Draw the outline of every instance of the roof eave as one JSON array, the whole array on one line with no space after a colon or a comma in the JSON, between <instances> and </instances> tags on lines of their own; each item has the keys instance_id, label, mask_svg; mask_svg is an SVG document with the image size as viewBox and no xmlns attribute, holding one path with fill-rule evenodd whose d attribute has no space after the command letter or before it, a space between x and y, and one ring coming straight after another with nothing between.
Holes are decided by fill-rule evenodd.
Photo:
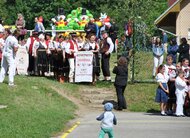
<instances>
[{"instance_id":1,"label":"roof eave","mask_svg":"<svg viewBox=\"0 0 190 138\"><path fill-rule=\"evenodd\" d=\"M165 17L171 12L179 12L180 10L180 2L183 0L178 0L173 4L163 13L154 21L154 25L155 23L156 25Z\"/></svg>"}]
</instances>

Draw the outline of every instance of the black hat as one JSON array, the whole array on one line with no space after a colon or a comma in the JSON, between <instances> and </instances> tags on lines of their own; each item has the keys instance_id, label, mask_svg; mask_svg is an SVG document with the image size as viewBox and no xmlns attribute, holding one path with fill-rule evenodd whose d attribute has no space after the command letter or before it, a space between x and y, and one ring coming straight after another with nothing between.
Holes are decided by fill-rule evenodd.
<instances>
[{"instance_id":1,"label":"black hat","mask_svg":"<svg viewBox=\"0 0 190 138\"><path fill-rule=\"evenodd\" d=\"M32 35L38 35L38 32L36 31L32 31Z\"/></svg>"},{"instance_id":2,"label":"black hat","mask_svg":"<svg viewBox=\"0 0 190 138\"><path fill-rule=\"evenodd\" d=\"M108 31L104 30L100 32L102 33L100 34L103 34L108 33L106 32Z\"/></svg>"},{"instance_id":3,"label":"black hat","mask_svg":"<svg viewBox=\"0 0 190 138\"><path fill-rule=\"evenodd\" d=\"M47 32L46 31L45 36L49 36L52 37L52 33L51 32Z\"/></svg>"},{"instance_id":4,"label":"black hat","mask_svg":"<svg viewBox=\"0 0 190 138\"><path fill-rule=\"evenodd\" d=\"M87 13L87 12L86 8L82 8L82 15L86 15Z\"/></svg>"},{"instance_id":5,"label":"black hat","mask_svg":"<svg viewBox=\"0 0 190 138\"><path fill-rule=\"evenodd\" d=\"M65 13L64 8L58 8L58 15L64 15Z\"/></svg>"},{"instance_id":6,"label":"black hat","mask_svg":"<svg viewBox=\"0 0 190 138\"><path fill-rule=\"evenodd\" d=\"M0 18L0 23L1 25L3 21L1 17Z\"/></svg>"}]
</instances>

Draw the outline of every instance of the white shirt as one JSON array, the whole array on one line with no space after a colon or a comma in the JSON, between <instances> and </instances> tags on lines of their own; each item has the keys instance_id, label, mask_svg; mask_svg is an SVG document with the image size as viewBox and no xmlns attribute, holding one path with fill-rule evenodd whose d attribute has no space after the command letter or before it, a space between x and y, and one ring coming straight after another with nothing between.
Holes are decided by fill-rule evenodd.
<instances>
[{"instance_id":1,"label":"white shirt","mask_svg":"<svg viewBox=\"0 0 190 138\"><path fill-rule=\"evenodd\" d=\"M53 40L48 40L48 47L49 49L53 49L54 47L54 45Z\"/></svg>"},{"instance_id":2,"label":"white shirt","mask_svg":"<svg viewBox=\"0 0 190 138\"><path fill-rule=\"evenodd\" d=\"M165 74L169 76L171 78L175 78L176 76L176 67L173 65L167 65L166 63L165 68Z\"/></svg>"},{"instance_id":3,"label":"white shirt","mask_svg":"<svg viewBox=\"0 0 190 138\"><path fill-rule=\"evenodd\" d=\"M29 51L29 49L31 42L31 37L29 37L26 42L26 44L25 44L28 51ZM35 43L36 38L33 38L34 40ZM33 49L34 46L34 42L32 47Z\"/></svg>"},{"instance_id":4,"label":"white shirt","mask_svg":"<svg viewBox=\"0 0 190 138\"><path fill-rule=\"evenodd\" d=\"M83 48L84 46L84 42L77 42L79 48Z\"/></svg>"},{"instance_id":5,"label":"white shirt","mask_svg":"<svg viewBox=\"0 0 190 138\"><path fill-rule=\"evenodd\" d=\"M53 45L54 50L55 49L59 48L60 43L56 41L53 41L52 43Z\"/></svg>"},{"instance_id":6,"label":"white shirt","mask_svg":"<svg viewBox=\"0 0 190 138\"><path fill-rule=\"evenodd\" d=\"M187 78L189 77L189 73L190 67L188 65L187 67L183 66L182 65L182 69L184 72L184 77Z\"/></svg>"},{"instance_id":7,"label":"white shirt","mask_svg":"<svg viewBox=\"0 0 190 138\"><path fill-rule=\"evenodd\" d=\"M6 38L5 43L5 45L3 49L3 55L12 56L14 57L16 53L14 52L14 48L17 48L18 46L18 41L14 36L10 35Z\"/></svg>"},{"instance_id":8,"label":"white shirt","mask_svg":"<svg viewBox=\"0 0 190 138\"><path fill-rule=\"evenodd\" d=\"M5 40L2 38L0 38L0 50L3 50L3 48L5 44Z\"/></svg>"},{"instance_id":9,"label":"white shirt","mask_svg":"<svg viewBox=\"0 0 190 138\"><path fill-rule=\"evenodd\" d=\"M108 37L107 40L107 42L109 45L110 46L108 52L111 53L113 52L114 46L114 45L110 37Z\"/></svg>"},{"instance_id":10,"label":"white shirt","mask_svg":"<svg viewBox=\"0 0 190 138\"><path fill-rule=\"evenodd\" d=\"M187 89L187 85L185 81L183 80L178 76L175 81L176 91L175 93L180 93L178 92L184 93Z\"/></svg>"},{"instance_id":11,"label":"white shirt","mask_svg":"<svg viewBox=\"0 0 190 138\"><path fill-rule=\"evenodd\" d=\"M104 117L101 123L101 127L104 128L112 128L113 126L114 114L111 112L107 111L104 113Z\"/></svg>"},{"instance_id":12,"label":"white shirt","mask_svg":"<svg viewBox=\"0 0 190 138\"><path fill-rule=\"evenodd\" d=\"M64 42L61 42L61 49L64 50L65 50L67 46L68 46L66 41L62 41ZM69 44L69 46L70 46L70 45Z\"/></svg>"},{"instance_id":13,"label":"white shirt","mask_svg":"<svg viewBox=\"0 0 190 138\"><path fill-rule=\"evenodd\" d=\"M71 54L70 43L71 42L68 42L65 48L66 53ZM72 41L74 40L71 40L74 46L74 51L77 52L78 52L78 50L77 45Z\"/></svg>"},{"instance_id":14,"label":"white shirt","mask_svg":"<svg viewBox=\"0 0 190 138\"><path fill-rule=\"evenodd\" d=\"M1 23L0 26L0 32L4 32L5 30L3 26L2 25Z\"/></svg>"},{"instance_id":15,"label":"white shirt","mask_svg":"<svg viewBox=\"0 0 190 138\"><path fill-rule=\"evenodd\" d=\"M46 50L47 46L45 41L42 42L42 41L37 42L39 41L35 41L35 48L38 49L40 45L41 44Z\"/></svg>"},{"instance_id":16,"label":"white shirt","mask_svg":"<svg viewBox=\"0 0 190 138\"><path fill-rule=\"evenodd\" d=\"M159 82L163 83L167 83L169 79L169 76L165 74L163 75L162 73L158 73L156 76L156 81Z\"/></svg>"},{"instance_id":17,"label":"white shirt","mask_svg":"<svg viewBox=\"0 0 190 138\"><path fill-rule=\"evenodd\" d=\"M95 42L91 43L92 42L89 42L85 43L85 44L83 48L86 50L90 50L90 47L94 50L96 46L96 43Z\"/></svg>"}]
</instances>

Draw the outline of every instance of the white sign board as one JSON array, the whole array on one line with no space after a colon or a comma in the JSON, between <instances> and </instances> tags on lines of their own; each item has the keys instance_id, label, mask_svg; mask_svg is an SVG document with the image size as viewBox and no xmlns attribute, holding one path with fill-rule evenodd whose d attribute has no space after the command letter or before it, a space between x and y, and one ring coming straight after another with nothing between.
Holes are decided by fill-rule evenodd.
<instances>
[{"instance_id":1,"label":"white sign board","mask_svg":"<svg viewBox=\"0 0 190 138\"><path fill-rule=\"evenodd\" d=\"M28 53L25 46L20 46L18 49L16 56L16 63L17 73L20 75L26 75L27 73L27 72L29 61Z\"/></svg>"},{"instance_id":2,"label":"white sign board","mask_svg":"<svg viewBox=\"0 0 190 138\"><path fill-rule=\"evenodd\" d=\"M81 51L76 53L75 62L75 82L92 82L93 78L92 75L93 77L93 53L89 51Z\"/></svg>"}]
</instances>

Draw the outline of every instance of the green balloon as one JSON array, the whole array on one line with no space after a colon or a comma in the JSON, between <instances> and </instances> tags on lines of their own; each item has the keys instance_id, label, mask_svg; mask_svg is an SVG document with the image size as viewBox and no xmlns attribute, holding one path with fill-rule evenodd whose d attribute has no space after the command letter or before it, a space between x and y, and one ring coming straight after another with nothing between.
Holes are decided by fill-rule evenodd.
<instances>
[{"instance_id":1,"label":"green balloon","mask_svg":"<svg viewBox=\"0 0 190 138\"><path fill-rule=\"evenodd\" d=\"M76 10L72 10L71 13L73 15L77 14L77 11Z\"/></svg>"},{"instance_id":2,"label":"green balloon","mask_svg":"<svg viewBox=\"0 0 190 138\"><path fill-rule=\"evenodd\" d=\"M76 22L74 25L73 23L73 29L76 30L80 27L79 26Z\"/></svg>"},{"instance_id":3,"label":"green balloon","mask_svg":"<svg viewBox=\"0 0 190 138\"><path fill-rule=\"evenodd\" d=\"M86 13L89 14L90 14L89 10L86 10Z\"/></svg>"},{"instance_id":4,"label":"green balloon","mask_svg":"<svg viewBox=\"0 0 190 138\"><path fill-rule=\"evenodd\" d=\"M68 30L68 27L66 26L62 27L65 29L63 30Z\"/></svg>"},{"instance_id":5,"label":"green balloon","mask_svg":"<svg viewBox=\"0 0 190 138\"><path fill-rule=\"evenodd\" d=\"M93 15L91 14L87 14L89 18L93 18Z\"/></svg>"},{"instance_id":6,"label":"green balloon","mask_svg":"<svg viewBox=\"0 0 190 138\"><path fill-rule=\"evenodd\" d=\"M72 18L72 14L70 14L66 17L68 18Z\"/></svg>"}]
</instances>

